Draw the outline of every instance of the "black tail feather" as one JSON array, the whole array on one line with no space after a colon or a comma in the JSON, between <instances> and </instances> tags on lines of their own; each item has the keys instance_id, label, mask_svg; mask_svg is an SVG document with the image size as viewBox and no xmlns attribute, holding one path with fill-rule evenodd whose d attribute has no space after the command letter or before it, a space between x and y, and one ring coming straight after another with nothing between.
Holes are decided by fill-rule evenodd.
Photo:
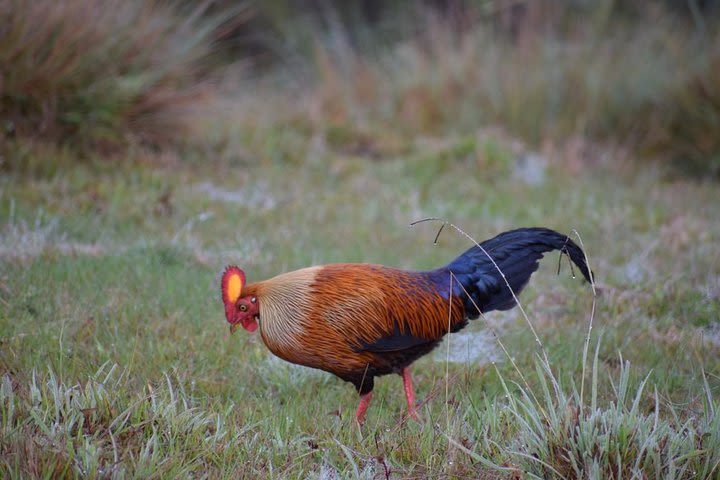
<instances>
[{"instance_id":1,"label":"black tail feather","mask_svg":"<svg viewBox=\"0 0 720 480\"><path fill-rule=\"evenodd\" d=\"M483 313L495 310L508 310L516 305L512 292L518 295L527 284L533 272L538 269L539 261L546 252L557 250L569 256L570 260L577 266L586 280L591 283L592 274L587 265L584 252L574 241L567 236L546 228L524 228L506 232L469 249L447 266L464 288L459 294L465 299L465 310L468 317L475 318L480 314L473 304L473 300Z\"/></svg>"}]
</instances>

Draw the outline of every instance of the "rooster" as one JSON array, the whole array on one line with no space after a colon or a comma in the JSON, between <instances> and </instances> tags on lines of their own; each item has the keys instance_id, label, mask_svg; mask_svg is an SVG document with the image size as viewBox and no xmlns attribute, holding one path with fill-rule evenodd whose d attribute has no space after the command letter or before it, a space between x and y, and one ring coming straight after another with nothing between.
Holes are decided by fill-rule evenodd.
<instances>
[{"instance_id":1,"label":"rooster","mask_svg":"<svg viewBox=\"0 0 720 480\"><path fill-rule=\"evenodd\" d=\"M354 385L361 397L355 419L361 424L372 397L375 377L395 373L402 375L409 416L417 418L410 366L415 360L433 350L446 334L458 331L480 315L495 310L507 310L516 305L516 295L525 287L545 252L556 250L568 255L587 281L592 279L582 248L566 236L547 228L523 228L505 232L469 249L445 266L430 271L411 271L371 264L331 264L306 268L282 274L268 280L246 285L246 274L236 266L227 266L222 279L222 298L232 334L241 326L250 333L259 328L263 341L272 353L289 362L326 371Z\"/></svg>"}]
</instances>

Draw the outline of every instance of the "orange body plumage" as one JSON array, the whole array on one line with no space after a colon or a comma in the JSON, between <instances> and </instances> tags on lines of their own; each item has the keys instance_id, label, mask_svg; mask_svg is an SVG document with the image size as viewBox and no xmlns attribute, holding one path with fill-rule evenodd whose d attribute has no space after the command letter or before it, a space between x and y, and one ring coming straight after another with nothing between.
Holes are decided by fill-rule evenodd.
<instances>
[{"instance_id":1,"label":"orange body plumage","mask_svg":"<svg viewBox=\"0 0 720 480\"><path fill-rule=\"evenodd\" d=\"M548 229L532 228L507 232L470 249L449 264L436 270L416 272L369 264L339 264L311 267L279 275L268 280L246 285L244 273L236 267L228 267L223 278L223 298L227 319L233 331L240 325L251 332L258 326L264 343L275 355L290 362L327 371L353 384L362 396L357 418L362 420L373 391L375 377L392 373L402 373L410 412L414 416L414 400L408 367L416 359L432 350L446 334L457 331L482 312L512 308L514 297L526 284L544 252L556 249L567 254L587 279L591 278L583 253L578 246L565 236Z\"/></svg>"}]
</instances>

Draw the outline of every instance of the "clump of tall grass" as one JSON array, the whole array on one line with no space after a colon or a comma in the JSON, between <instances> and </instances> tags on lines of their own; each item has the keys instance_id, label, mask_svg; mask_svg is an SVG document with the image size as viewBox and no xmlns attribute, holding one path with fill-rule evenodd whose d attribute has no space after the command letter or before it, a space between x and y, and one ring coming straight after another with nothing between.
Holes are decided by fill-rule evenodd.
<instances>
[{"instance_id":1,"label":"clump of tall grass","mask_svg":"<svg viewBox=\"0 0 720 480\"><path fill-rule=\"evenodd\" d=\"M596 349L589 404L573 385L570 389L562 385L545 360L539 360L537 364L538 387L531 388L518 384L510 386L502 380L506 400L496 413L511 419L512 438L506 443L488 437L483 442L505 461L505 466L496 465L482 450L473 451L457 443L453 443L479 462L502 471L523 471L532 478L634 478L679 479L712 478L720 472L720 417L717 413L718 405L706 381L704 392L698 392L698 403L702 405L698 412L681 412L671 404L661 404L657 391L653 394L653 405L647 414L645 386L647 379L634 389L630 385L630 364L621 360L619 378L609 380L615 397L606 405L599 404L598 361Z\"/></svg>"},{"instance_id":2,"label":"clump of tall grass","mask_svg":"<svg viewBox=\"0 0 720 480\"><path fill-rule=\"evenodd\" d=\"M709 173L716 177L720 177L720 104L720 34L707 39L705 47L701 50L699 66L689 72L685 82L677 87L662 101L655 105L651 112L650 125L655 129L655 136L648 145L654 152L669 154L678 166L695 173Z\"/></svg>"},{"instance_id":3,"label":"clump of tall grass","mask_svg":"<svg viewBox=\"0 0 720 480\"><path fill-rule=\"evenodd\" d=\"M716 32L710 16L704 35L693 30L692 20L645 3L643 15L627 17L622 7L613 7L611 2L597 1L579 13L565 14L549 1L526 7L528 13L512 27L512 33L503 32L496 22L475 18L460 28L450 19L435 15L417 16L419 26L401 40L380 48L372 43L365 47L339 24L318 33L310 64L314 81L299 117L310 120L313 131L326 132L326 138L341 130L351 143L367 137L383 140L390 132L408 137L422 136L467 135L489 126L497 127L537 148L547 142L562 143L578 138L626 146L638 152L665 159L688 158L707 171L720 153L715 134L720 111L717 100Z\"/></svg>"},{"instance_id":4,"label":"clump of tall grass","mask_svg":"<svg viewBox=\"0 0 720 480\"><path fill-rule=\"evenodd\" d=\"M195 127L194 110L203 107L210 93L206 59L213 51L213 43L223 25L239 17L233 13L202 15L209 2L203 2L193 9L181 10L177 3L135 0L73 0L60 2L45 0L28 2L20 0L0 0L0 88L1 136L41 137L79 144L110 143L114 144L137 140L157 144L176 141L193 132Z\"/></svg>"},{"instance_id":5,"label":"clump of tall grass","mask_svg":"<svg viewBox=\"0 0 720 480\"><path fill-rule=\"evenodd\" d=\"M20 384L15 377L5 374L0 381L0 472L9 478L37 478L62 477L107 478L131 474L142 477L160 474L165 477L194 476L212 469L226 451L233 448L234 440L222 416L208 413L194 406L194 402L181 385L173 381L166 375L164 384L147 386L144 392L134 395L126 372L115 365L105 364L84 383L66 384L54 372L33 372L28 384ZM203 451L187 450L189 443L203 447Z\"/></svg>"}]
</instances>

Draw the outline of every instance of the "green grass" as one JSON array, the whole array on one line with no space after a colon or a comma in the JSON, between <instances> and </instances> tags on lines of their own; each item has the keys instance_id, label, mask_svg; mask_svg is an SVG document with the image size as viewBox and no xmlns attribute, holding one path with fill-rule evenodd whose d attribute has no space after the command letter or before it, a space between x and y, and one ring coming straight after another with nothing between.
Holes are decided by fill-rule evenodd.
<instances>
[{"instance_id":1,"label":"green grass","mask_svg":"<svg viewBox=\"0 0 720 480\"><path fill-rule=\"evenodd\" d=\"M312 155L287 145L312 145L311 133L290 129L280 143L264 145L255 163L230 158L210 165L192 156L164 167L150 167L136 156L118 164L91 160L58 170L67 152L39 165L25 164L0 176L0 477L265 478L386 478L447 476L455 478L512 478L518 470L538 476L617 478L640 472L650 478L689 478L718 476L720 359L719 325L720 222L715 211L717 185L665 179L658 172L584 166L572 172L553 160L537 185L520 182L510 148L500 140L452 140L438 147L414 142L379 162L352 151L321 149ZM443 265L469 244L447 229L433 247L437 225L408 226L409 222L427 216L445 216L480 240L512 227L540 225L581 234L600 288L585 371L581 362L593 297L589 286L572 277L566 265L557 277L557 256L549 255L520 298L546 350L553 375L546 372L534 339L518 310L487 316L519 370L499 351L498 362L445 363L446 344L414 366L423 423L405 422L400 378L380 378L366 424L359 430L352 421L357 398L354 388L330 376L286 364L270 356L257 335L229 335L219 298L218 275L226 264L241 264L251 281L307 265L340 261L378 262L412 269ZM489 328L481 319L467 328L473 333ZM482 168L487 160L497 167L489 177Z\"/></svg>"},{"instance_id":2,"label":"green grass","mask_svg":"<svg viewBox=\"0 0 720 480\"><path fill-rule=\"evenodd\" d=\"M261 76L229 65L222 80L212 70L233 47L214 44L247 19L222 10L182 12L178 3L0 0L0 100L0 478L720 478L720 222L717 212L717 185L707 181L718 172L718 39L714 16L703 17L703 31L688 31L689 20L650 7L636 18L602 0L562 15L556 2L532 3L514 35L483 14L459 35L451 22L419 11L398 22L388 38L360 24L360 36L338 25L290 24L298 43L272 50L277 63ZM451 220L479 240L520 225L579 231L597 277L596 294L549 254L520 298L528 319L517 309L476 321L414 366L422 422L405 422L400 378L380 378L363 428L352 420L358 399L353 388L330 375L287 364L271 356L257 335L229 334L220 302L219 274L228 263L241 265L251 282L308 265L335 262L370 262L419 269L444 265L470 243L448 227L434 246L438 224L408 225L430 215ZM685 161L683 171L698 171L705 181L670 176L648 156ZM182 150L157 150L158 145L182 145Z\"/></svg>"}]
</instances>

